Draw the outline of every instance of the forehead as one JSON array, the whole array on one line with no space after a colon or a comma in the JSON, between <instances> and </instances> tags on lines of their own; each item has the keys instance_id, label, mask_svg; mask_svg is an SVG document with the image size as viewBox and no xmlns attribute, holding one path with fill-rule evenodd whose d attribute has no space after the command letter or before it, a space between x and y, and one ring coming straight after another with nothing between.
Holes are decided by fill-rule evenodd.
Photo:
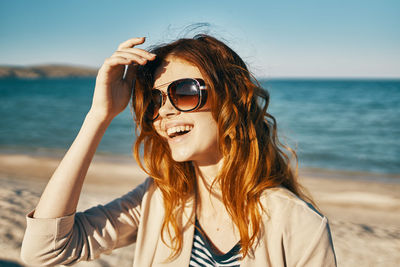
<instances>
[{"instance_id":1,"label":"forehead","mask_svg":"<svg viewBox=\"0 0 400 267\"><path fill-rule=\"evenodd\" d=\"M157 69L155 73L155 77L154 88L167 84L179 79L186 78L202 78L204 79L199 69L194 65L186 61L176 57L167 57L161 66Z\"/></svg>"}]
</instances>

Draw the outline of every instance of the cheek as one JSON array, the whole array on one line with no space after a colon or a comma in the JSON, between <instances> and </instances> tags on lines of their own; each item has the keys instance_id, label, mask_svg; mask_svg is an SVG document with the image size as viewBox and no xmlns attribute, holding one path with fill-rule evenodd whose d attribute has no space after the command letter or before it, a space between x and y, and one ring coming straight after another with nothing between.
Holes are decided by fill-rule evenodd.
<instances>
[{"instance_id":1,"label":"cheek","mask_svg":"<svg viewBox=\"0 0 400 267\"><path fill-rule=\"evenodd\" d=\"M161 129L161 124L159 120L155 120L157 121L153 122L153 127L158 134L162 136L163 136L163 131Z\"/></svg>"},{"instance_id":2,"label":"cheek","mask_svg":"<svg viewBox=\"0 0 400 267\"><path fill-rule=\"evenodd\" d=\"M218 126L216 122L213 118L211 113L208 113L208 116L201 121L201 125L200 128L204 130L202 132L203 136L201 136L205 139L217 141L219 135L218 134Z\"/></svg>"}]
</instances>

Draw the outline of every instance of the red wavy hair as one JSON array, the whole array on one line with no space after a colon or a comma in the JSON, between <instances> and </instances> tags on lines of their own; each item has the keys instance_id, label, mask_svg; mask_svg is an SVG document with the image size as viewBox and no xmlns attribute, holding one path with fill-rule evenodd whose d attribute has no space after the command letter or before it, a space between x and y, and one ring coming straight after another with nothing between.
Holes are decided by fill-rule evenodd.
<instances>
[{"instance_id":1,"label":"red wavy hair","mask_svg":"<svg viewBox=\"0 0 400 267\"><path fill-rule=\"evenodd\" d=\"M138 68L134 93L132 99L132 104L135 114L137 140L134 149L134 155L139 164L147 174L151 176L163 194L165 211L162 239L165 244L164 231L168 234L172 243L168 244L172 249L171 258L181 252L183 227L180 222L184 204L195 196L196 178L194 167L191 162L176 162L172 159L168 143L157 134L151 121L147 120L145 112L150 101L149 95L155 80L155 72L167 56L173 56L186 61L198 67L205 79L208 89L213 117L217 123L219 135L219 148L224 158L223 165L214 182L220 186L223 202L240 234L241 251L244 258L257 242L257 238L261 231L261 210L260 195L268 188L283 186L301 198L312 202L297 181L297 157L295 152L280 142L277 135L277 126L275 118L267 112L269 101L269 95L251 75L242 59L224 43L211 36L201 34L191 38L183 38L171 43L155 47L149 50L157 55L156 59Z\"/></svg>"}]
</instances>

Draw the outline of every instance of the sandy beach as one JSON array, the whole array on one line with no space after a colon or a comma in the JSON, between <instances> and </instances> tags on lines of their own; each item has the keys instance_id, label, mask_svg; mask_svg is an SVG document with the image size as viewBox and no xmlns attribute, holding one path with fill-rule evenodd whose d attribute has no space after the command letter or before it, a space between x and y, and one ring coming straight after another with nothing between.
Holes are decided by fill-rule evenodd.
<instances>
[{"instance_id":1,"label":"sandy beach","mask_svg":"<svg viewBox=\"0 0 400 267\"><path fill-rule=\"evenodd\" d=\"M338 266L400 266L400 177L392 176L384 177L386 182L377 182L377 175L344 172L340 173L317 170L302 170L300 174L301 181L311 193L322 211L329 218L337 258ZM30 266L23 264L19 258L20 247L25 227L25 214L35 207L47 181L58 164L62 156L45 156L18 154L0 154L0 257L0 266ZM146 176L136 164L132 158L120 156L104 156L96 156L89 170L80 201L78 210L83 210L93 205L105 203L130 190L143 181ZM111 255L105 255L96 261L79 263L75 266L131 266L133 258L134 245L114 251Z\"/></svg>"}]
</instances>

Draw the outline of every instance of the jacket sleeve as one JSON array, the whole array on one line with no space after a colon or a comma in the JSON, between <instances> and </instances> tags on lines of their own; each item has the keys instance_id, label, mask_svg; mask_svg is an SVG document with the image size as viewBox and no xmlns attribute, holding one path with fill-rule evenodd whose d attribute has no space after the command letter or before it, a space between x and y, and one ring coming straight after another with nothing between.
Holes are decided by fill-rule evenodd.
<instances>
[{"instance_id":1,"label":"jacket sleeve","mask_svg":"<svg viewBox=\"0 0 400 267\"><path fill-rule=\"evenodd\" d=\"M31 264L45 266L51 266L60 264L69 265L82 260L92 260L97 258L103 253L109 254L113 249L128 245L135 242L140 219L141 207L142 198L147 190L150 182L150 177L144 183L125 195L105 205L100 205L89 209L83 212L79 212L62 218L46 219L32 218L33 212L27 214L27 226L24 237L21 250L21 257L24 262Z\"/></svg>"},{"instance_id":2,"label":"jacket sleeve","mask_svg":"<svg viewBox=\"0 0 400 267\"><path fill-rule=\"evenodd\" d=\"M308 203L309 208L300 208L292 209L292 213L290 215L292 223L288 229L284 238L284 244L285 249L287 266L306 267L318 267L322 266L327 267L332 267L337 266L333 243L327 218L320 214Z\"/></svg>"}]
</instances>

